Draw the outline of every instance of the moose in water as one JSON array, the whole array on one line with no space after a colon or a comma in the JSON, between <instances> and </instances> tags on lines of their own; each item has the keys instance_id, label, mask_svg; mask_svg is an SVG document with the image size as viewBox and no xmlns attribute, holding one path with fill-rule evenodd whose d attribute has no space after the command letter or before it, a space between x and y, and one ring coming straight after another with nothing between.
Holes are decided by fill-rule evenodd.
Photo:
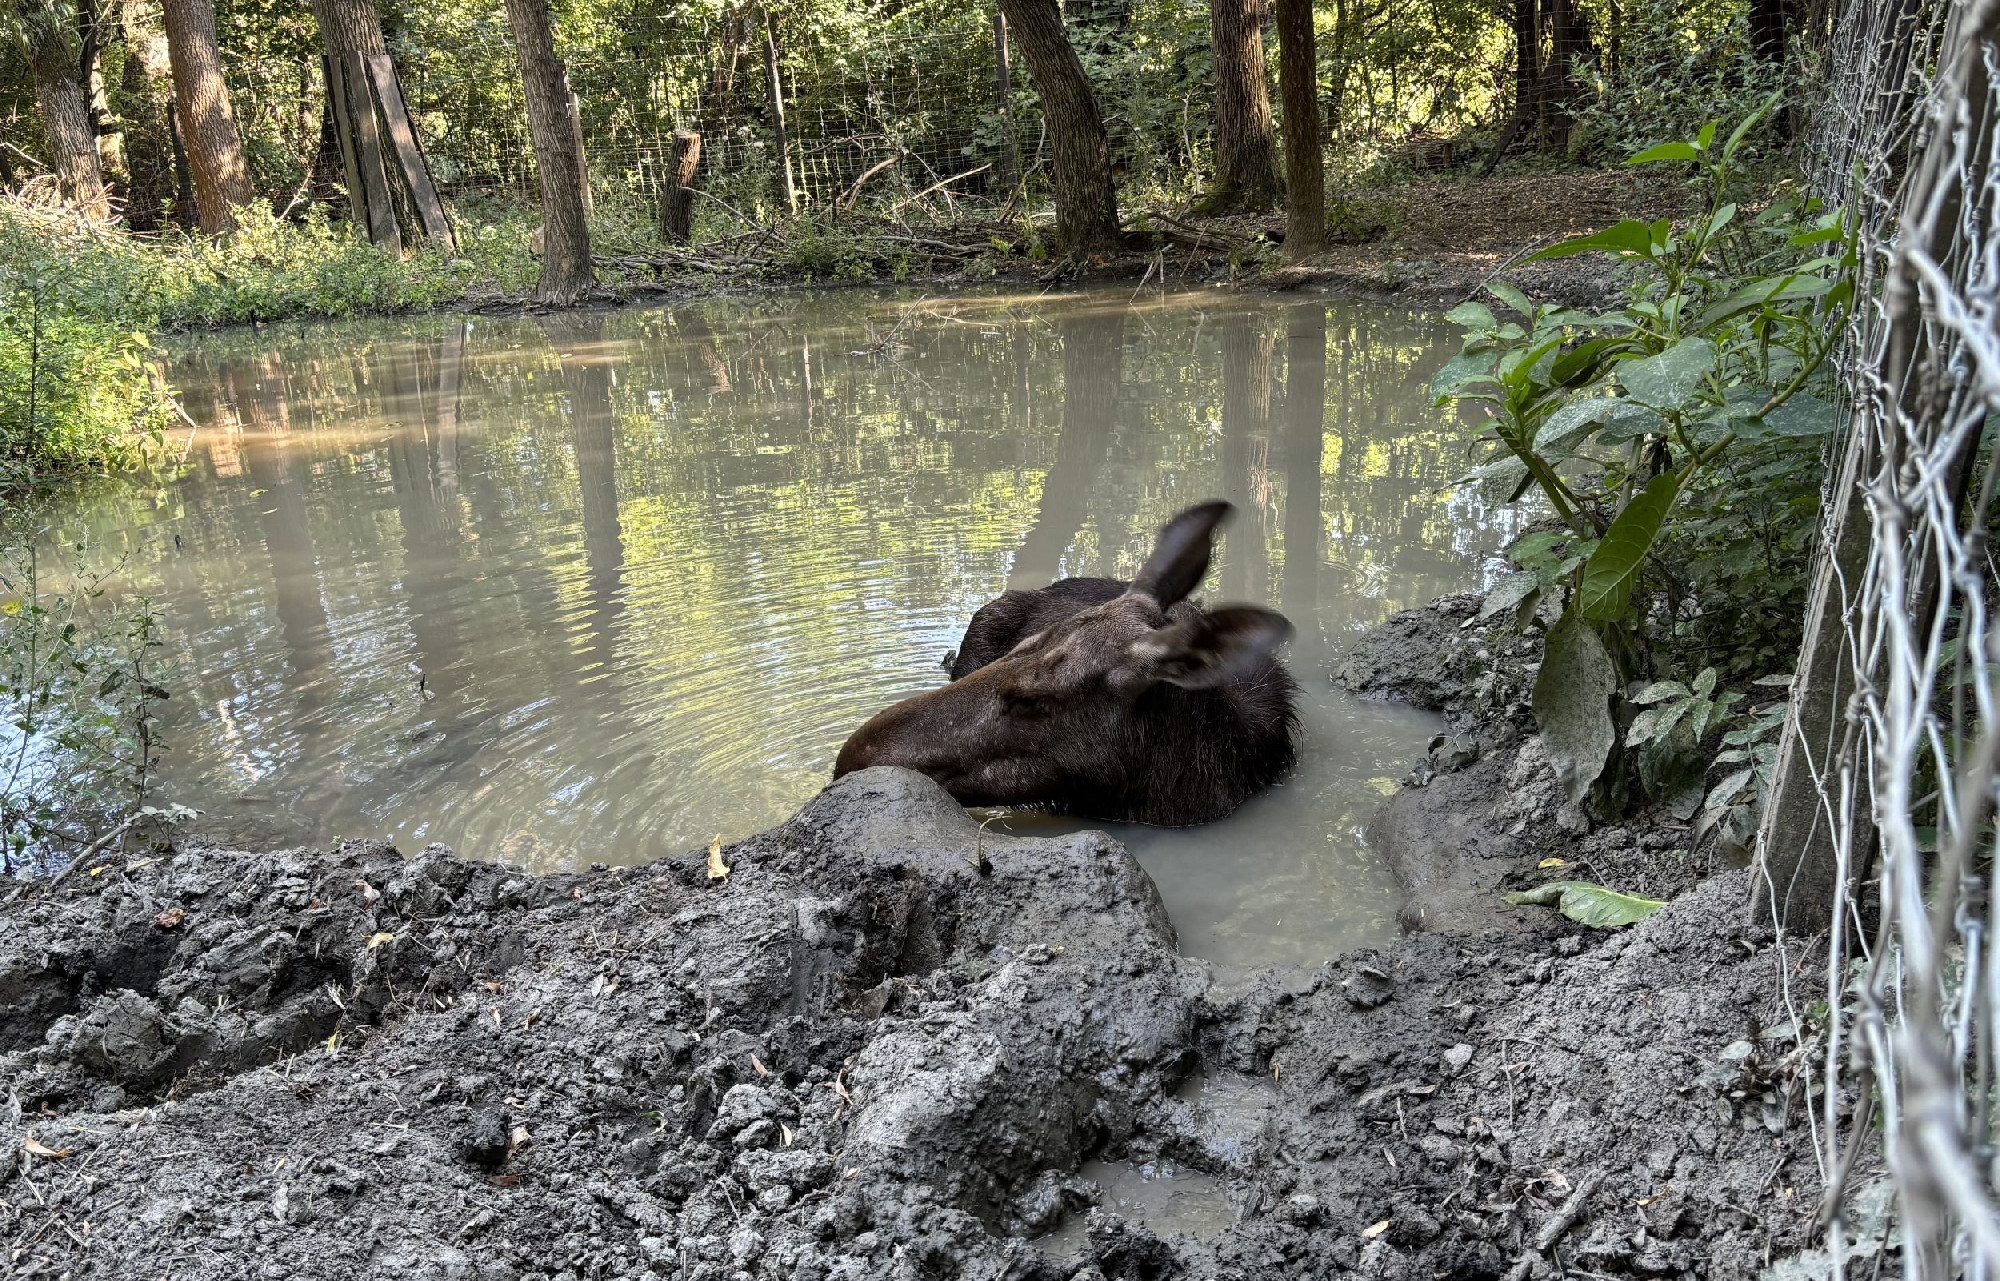
<instances>
[{"instance_id":1,"label":"moose in water","mask_svg":"<svg viewBox=\"0 0 2000 1281\"><path fill-rule=\"evenodd\" d=\"M1273 653L1292 631L1287 619L1267 609L1236 605L1207 610L1187 598L1208 571L1214 535L1233 508L1215 500L1183 511L1162 528L1148 560L1130 583L1104 578L1067 578L1037 590L1009 590L975 612L951 667L951 683L883 709L847 739L836 760L835 777L875 765L903 766L931 776L962 804L1029 806L1101 820L1180 826L1218 820L1283 776L1294 765L1297 749L1296 683Z\"/></svg>"}]
</instances>

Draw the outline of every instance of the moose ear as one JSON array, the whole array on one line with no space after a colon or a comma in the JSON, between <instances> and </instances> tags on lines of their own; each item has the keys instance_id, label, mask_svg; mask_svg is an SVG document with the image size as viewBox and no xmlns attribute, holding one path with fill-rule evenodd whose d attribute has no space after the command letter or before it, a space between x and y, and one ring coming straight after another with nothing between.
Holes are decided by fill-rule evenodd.
<instances>
[{"instance_id":1,"label":"moose ear","mask_svg":"<svg viewBox=\"0 0 2000 1281\"><path fill-rule=\"evenodd\" d=\"M1161 529L1152 552L1128 588L1128 594L1149 596L1164 610L1183 599L1201 583L1210 563L1214 533L1233 511L1231 504L1217 500L1192 507L1178 514Z\"/></svg>"},{"instance_id":2,"label":"moose ear","mask_svg":"<svg viewBox=\"0 0 2000 1281\"><path fill-rule=\"evenodd\" d=\"M1152 680L1191 689L1212 689L1244 674L1269 655L1292 634L1293 627L1281 614L1255 607L1227 607L1196 618L1179 620L1153 632L1132 645L1131 656L1145 662Z\"/></svg>"}]
</instances>

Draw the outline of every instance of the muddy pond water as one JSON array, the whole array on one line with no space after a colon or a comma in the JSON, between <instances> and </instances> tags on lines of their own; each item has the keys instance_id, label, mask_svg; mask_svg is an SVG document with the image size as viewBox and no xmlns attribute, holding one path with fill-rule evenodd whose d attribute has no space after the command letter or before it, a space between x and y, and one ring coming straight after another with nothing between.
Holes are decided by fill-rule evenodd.
<instances>
[{"instance_id":1,"label":"muddy pond water","mask_svg":"<svg viewBox=\"0 0 2000 1281\"><path fill-rule=\"evenodd\" d=\"M150 492L106 491L56 515L57 526L123 563L120 586L152 594L164 617L171 688L164 785L220 837L289 844L365 835L547 869L640 862L773 825L825 783L837 746L874 710L945 680L940 664L976 607L1002 590L1075 574L1130 575L1163 520L1188 503L1222 495L1239 507L1203 596L1271 604L1298 626L1289 661L1305 690L1305 761L1296 776L1223 822L1196 830L1119 829L1158 882L1188 951L1227 967L1316 961L1393 936L1397 894L1360 832L1436 728L1428 717L1336 693L1327 663L1356 634L1394 610L1480 583L1506 530L1472 493L1445 488L1464 460L1463 435L1426 403L1425 382L1455 345L1448 324L1373 304L1129 290L1058 296L948 295L848 290L539 318L437 318L239 331L174 349L174 377L194 421L184 475ZM1035 831L1051 820L1013 814L998 821Z\"/></svg>"}]
</instances>

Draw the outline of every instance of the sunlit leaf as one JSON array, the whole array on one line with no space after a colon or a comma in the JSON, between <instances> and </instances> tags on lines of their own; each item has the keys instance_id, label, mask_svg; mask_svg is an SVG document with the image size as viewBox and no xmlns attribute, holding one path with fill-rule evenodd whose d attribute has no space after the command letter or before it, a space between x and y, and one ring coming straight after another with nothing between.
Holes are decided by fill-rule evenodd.
<instances>
[{"instance_id":1,"label":"sunlit leaf","mask_svg":"<svg viewBox=\"0 0 2000 1281\"><path fill-rule=\"evenodd\" d=\"M1510 904L1551 906L1570 919L1593 928L1617 928L1643 921L1666 905L1665 901L1624 894L1593 883L1577 881L1559 881L1524 892L1507 893L1506 898Z\"/></svg>"},{"instance_id":2,"label":"sunlit leaf","mask_svg":"<svg viewBox=\"0 0 2000 1281\"><path fill-rule=\"evenodd\" d=\"M1715 347L1704 338L1686 338L1653 356L1627 361L1618 365L1618 380L1636 401L1657 409L1676 409L1696 394L1715 367Z\"/></svg>"},{"instance_id":3,"label":"sunlit leaf","mask_svg":"<svg viewBox=\"0 0 2000 1281\"><path fill-rule=\"evenodd\" d=\"M1698 159L1699 153L1694 145L1687 142L1668 142L1646 149L1630 157L1626 163L1632 165L1666 162L1686 162Z\"/></svg>"}]
</instances>

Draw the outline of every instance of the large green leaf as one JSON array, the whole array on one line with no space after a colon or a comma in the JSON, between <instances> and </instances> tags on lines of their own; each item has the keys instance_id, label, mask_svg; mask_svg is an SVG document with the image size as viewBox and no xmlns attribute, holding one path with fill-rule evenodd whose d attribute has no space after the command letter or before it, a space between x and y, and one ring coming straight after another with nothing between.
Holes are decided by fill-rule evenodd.
<instances>
[{"instance_id":1,"label":"large green leaf","mask_svg":"<svg viewBox=\"0 0 2000 1281\"><path fill-rule=\"evenodd\" d=\"M1484 305L1475 301L1468 301L1460 304L1446 313L1446 319L1465 327L1484 333L1490 332L1497 328L1497 320L1491 311Z\"/></svg>"},{"instance_id":2,"label":"large green leaf","mask_svg":"<svg viewBox=\"0 0 2000 1281\"><path fill-rule=\"evenodd\" d=\"M1671 470L1653 478L1612 523L1586 565L1578 600L1583 616L1596 621L1610 621L1623 617L1630 603L1632 592L1648 555L1681 488L1683 474Z\"/></svg>"},{"instance_id":3,"label":"large green leaf","mask_svg":"<svg viewBox=\"0 0 2000 1281\"><path fill-rule=\"evenodd\" d=\"M1547 635L1543 659L1531 699L1544 747L1569 800L1579 802L1602 771L1617 736L1610 709L1610 699L1620 686L1615 664L1596 631L1572 609Z\"/></svg>"},{"instance_id":4,"label":"large green leaf","mask_svg":"<svg viewBox=\"0 0 2000 1281\"><path fill-rule=\"evenodd\" d=\"M1472 343L1446 363L1433 378L1431 391L1436 403L1442 405L1469 386L1482 382L1494 382L1493 368L1496 357L1495 349L1488 343Z\"/></svg>"},{"instance_id":5,"label":"large green leaf","mask_svg":"<svg viewBox=\"0 0 2000 1281\"><path fill-rule=\"evenodd\" d=\"M1500 580L1484 599L1478 618L1483 621L1505 611L1514 609L1540 588L1539 576L1529 570L1511 574Z\"/></svg>"},{"instance_id":6,"label":"large green leaf","mask_svg":"<svg viewBox=\"0 0 2000 1281\"><path fill-rule=\"evenodd\" d=\"M1617 409L1620 400L1610 397L1594 397L1573 402L1555 411L1539 429L1533 443L1536 452L1544 454L1570 451Z\"/></svg>"},{"instance_id":7,"label":"large green leaf","mask_svg":"<svg viewBox=\"0 0 2000 1281\"><path fill-rule=\"evenodd\" d=\"M1562 881L1547 884L1525 892L1507 893L1506 898L1510 904L1552 906L1568 918L1594 928L1616 928L1643 921L1665 906L1666 902L1621 893L1593 883L1577 881Z\"/></svg>"},{"instance_id":8,"label":"large green leaf","mask_svg":"<svg viewBox=\"0 0 2000 1281\"><path fill-rule=\"evenodd\" d=\"M1525 262L1558 259L1588 252L1605 252L1650 256L1653 249L1653 229L1648 223L1634 219L1627 219L1612 227L1598 233L1561 242L1528 257Z\"/></svg>"},{"instance_id":9,"label":"large green leaf","mask_svg":"<svg viewBox=\"0 0 2000 1281\"><path fill-rule=\"evenodd\" d=\"M1788 275L1783 277L1756 280L1738 288L1703 311L1695 322L1694 329L1705 332L1734 317L1767 306L1782 307L1787 304L1817 297L1827 292L1833 283L1817 276Z\"/></svg>"},{"instance_id":10,"label":"large green leaf","mask_svg":"<svg viewBox=\"0 0 2000 1281\"><path fill-rule=\"evenodd\" d=\"M1715 366L1715 348L1704 338L1686 338L1653 356L1624 362L1618 366L1618 377L1633 399L1659 409L1675 409L1695 395Z\"/></svg>"},{"instance_id":11,"label":"large green leaf","mask_svg":"<svg viewBox=\"0 0 2000 1281\"><path fill-rule=\"evenodd\" d=\"M1630 157L1626 163L1632 165L1665 162L1684 162L1697 160L1699 153L1693 144L1686 142L1668 142L1649 148Z\"/></svg>"}]
</instances>

